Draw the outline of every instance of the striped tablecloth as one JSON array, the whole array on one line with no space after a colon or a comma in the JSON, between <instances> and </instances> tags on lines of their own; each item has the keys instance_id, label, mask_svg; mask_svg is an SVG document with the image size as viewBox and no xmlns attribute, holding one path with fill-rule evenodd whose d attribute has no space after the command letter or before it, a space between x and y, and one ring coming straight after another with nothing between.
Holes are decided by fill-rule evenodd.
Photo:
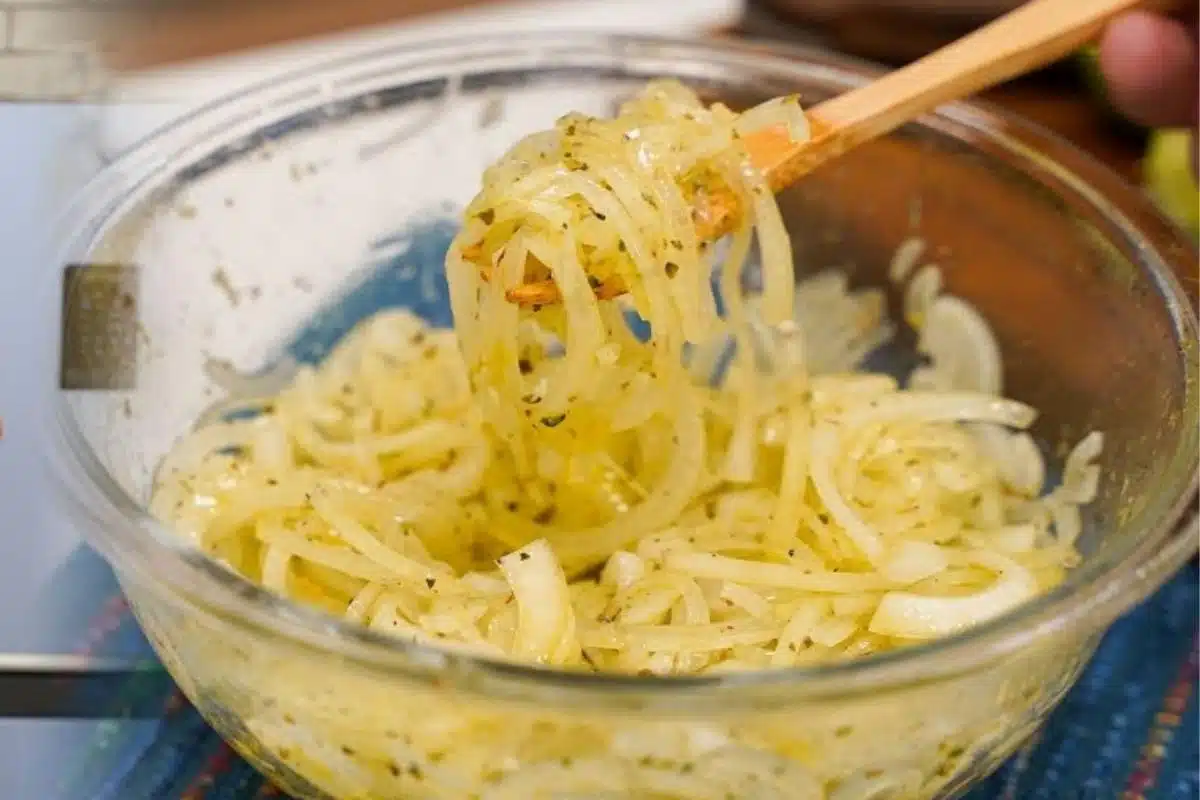
<instances>
[{"instance_id":1,"label":"striped tablecloth","mask_svg":"<svg viewBox=\"0 0 1200 800\"><path fill-rule=\"evenodd\" d=\"M1039 735L1007 765L968 796L968 800L1187 800L1200 799L1200 709L1197 691L1200 595L1197 566L1194 561L1152 598L1116 624L1099 649L1089 669ZM110 721L87 726L89 734L70 749L82 755L65 762L73 766L63 774L55 800L238 800L281 796L227 747L165 680L161 686L162 718L148 721ZM149 651L105 564L90 551L82 551L64 567L59 579L69 586L77 609L81 591L91 596L89 615L67 615L76 622L55 636L75 642L75 651L100 656Z\"/></svg>"}]
</instances>

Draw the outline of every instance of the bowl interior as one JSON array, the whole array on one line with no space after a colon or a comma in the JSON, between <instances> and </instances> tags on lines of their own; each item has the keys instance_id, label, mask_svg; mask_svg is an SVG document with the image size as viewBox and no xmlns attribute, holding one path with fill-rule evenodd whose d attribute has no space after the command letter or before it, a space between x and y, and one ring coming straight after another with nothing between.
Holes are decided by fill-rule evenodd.
<instances>
[{"instance_id":1,"label":"bowl interior","mask_svg":"<svg viewBox=\"0 0 1200 800\"><path fill-rule=\"evenodd\" d=\"M110 478L139 503L147 498L155 465L179 434L223 397L273 393L301 362L316 362L354 323L382 307L407 306L439 324L450 324L442 262L459 210L477 190L480 172L521 135L546 127L568 110L605 115L648 78L677 77L736 107L796 90L810 106L862 79L862 74L815 56L802 60L752 50L684 44L590 40L533 48L520 45L452 46L349 62L222 103L140 147L103 177L69 243L69 261L89 265L72 273L65 292L66 357L76 361L76 390L67 395L68 414ZM1001 132L988 114L960 107L901 130L823 168L780 197L800 274L841 267L859 284L887 286L886 270L898 246L914 235L927 241L925 260L941 267L948 290L972 302L990 322L1005 355L1005 392L1041 410L1035 433L1056 457L1093 429L1106 433L1101 493L1088 522L1083 547L1094 557L1143 532L1133 521L1142 508L1183 487L1194 465L1194 322L1153 267L1154 254L1118 211L1055 163ZM893 317L899 318L899 297L892 291Z\"/></svg>"}]
</instances>

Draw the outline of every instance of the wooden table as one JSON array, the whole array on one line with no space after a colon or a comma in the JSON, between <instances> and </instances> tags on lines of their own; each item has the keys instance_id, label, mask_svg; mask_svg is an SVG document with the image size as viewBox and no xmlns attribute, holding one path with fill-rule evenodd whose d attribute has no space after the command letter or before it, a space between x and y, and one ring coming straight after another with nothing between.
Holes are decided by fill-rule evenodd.
<instances>
[{"instance_id":1,"label":"wooden table","mask_svg":"<svg viewBox=\"0 0 1200 800\"><path fill-rule=\"evenodd\" d=\"M1114 121L1073 75L1068 75L1069 69L1054 70L997 88L985 94L986 99L1052 130L1108 165L1132 183L1141 183L1140 160L1145 144L1144 137Z\"/></svg>"}]
</instances>

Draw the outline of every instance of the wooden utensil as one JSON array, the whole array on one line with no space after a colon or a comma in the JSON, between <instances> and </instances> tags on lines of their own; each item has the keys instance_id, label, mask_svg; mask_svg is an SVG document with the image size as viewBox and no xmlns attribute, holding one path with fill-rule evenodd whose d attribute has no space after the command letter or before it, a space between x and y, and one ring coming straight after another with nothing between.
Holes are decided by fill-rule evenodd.
<instances>
[{"instance_id":1,"label":"wooden utensil","mask_svg":"<svg viewBox=\"0 0 1200 800\"><path fill-rule=\"evenodd\" d=\"M1113 16L1149 4L1143 0L1033 0L950 45L866 85L815 106L807 112L812 134L807 142L793 142L783 127L771 127L742 137L750 163L764 174L773 191L782 190L818 166L862 143L885 134L947 102L956 100L1046 65L1070 53L1095 38ZM731 190L708 192L693 210L700 238L714 240L732 229L739 213L739 202ZM560 300L558 289L551 280L526 283L507 292L509 301L523 305L543 305ZM616 278L597 284L595 294L602 299L618 296L627 290ZM478 248L467 252L468 259L478 264L486 280L493 266Z\"/></svg>"}]
</instances>

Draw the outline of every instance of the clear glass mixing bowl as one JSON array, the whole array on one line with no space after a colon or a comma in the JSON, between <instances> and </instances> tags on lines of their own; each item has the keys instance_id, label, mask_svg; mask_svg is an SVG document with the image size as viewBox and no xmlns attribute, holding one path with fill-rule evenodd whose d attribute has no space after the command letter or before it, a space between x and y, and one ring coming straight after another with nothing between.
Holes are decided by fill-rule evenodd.
<instances>
[{"instance_id":1,"label":"clear glass mixing bowl","mask_svg":"<svg viewBox=\"0 0 1200 800\"><path fill-rule=\"evenodd\" d=\"M193 551L144 512L154 466L175 438L223 394L271 392L298 361L315 360L353 321L383 306L402 305L448 324L441 261L456 211L474 194L481 170L521 134L545 127L568 109L604 113L646 79L673 75L737 106L794 90L811 104L870 78L870 70L823 54L747 44L685 42L572 34L439 43L339 61L223 100L161 131L117 160L78 198L63 233L62 263L88 263L66 287L66 387L51 399L48 449L61 479L63 501L112 564L155 647L185 692L237 749L299 798L463 798L618 797L863 799L949 797L986 774L1028 737L1074 681L1106 627L1197 550L1195 522L1181 523L1195 497L1197 463L1197 326L1187 295L1174 275L1196 280L1196 251L1133 189L1065 143L1002 114L970 104L955 105L830 164L781 197L801 271L841 265L859 282L881 284L892 252L911 234L925 237L949 287L986 313L1003 347L1008 393L1043 410L1036 432L1052 451L1094 429L1105 431L1104 482L1084 539L1086 562L1054 593L965 635L881 657L806 670L675 680L558 673L455 655L386 638L270 596Z\"/></svg>"}]
</instances>

